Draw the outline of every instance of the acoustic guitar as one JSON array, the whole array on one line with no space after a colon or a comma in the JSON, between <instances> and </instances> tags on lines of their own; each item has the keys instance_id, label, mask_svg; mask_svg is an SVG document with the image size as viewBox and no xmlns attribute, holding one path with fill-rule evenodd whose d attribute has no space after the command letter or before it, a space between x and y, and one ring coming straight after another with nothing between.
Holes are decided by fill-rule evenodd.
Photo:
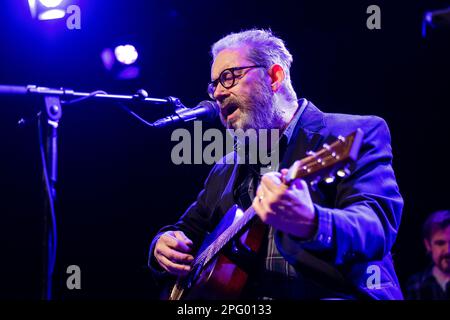
<instances>
[{"instance_id":1,"label":"acoustic guitar","mask_svg":"<svg viewBox=\"0 0 450 320\"><path fill-rule=\"evenodd\" d=\"M254 262L254 258L261 247L265 233L265 225L258 219L254 209L250 206L245 212L235 204L225 215L215 230L206 237L191 265L191 270L186 276L178 277L175 284L167 289L161 298L171 300L210 299L237 299L241 294L248 278L248 271ZM349 174L350 164L357 159L363 136L362 130L358 129L346 137L339 136L332 144L324 144L320 150L315 152L309 151L306 157L293 163L284 179L285 185L290 185L294 179L304 179L313 189L319 182L332 183L337 176L342 178Z\"/></svg>"}]
</instances>

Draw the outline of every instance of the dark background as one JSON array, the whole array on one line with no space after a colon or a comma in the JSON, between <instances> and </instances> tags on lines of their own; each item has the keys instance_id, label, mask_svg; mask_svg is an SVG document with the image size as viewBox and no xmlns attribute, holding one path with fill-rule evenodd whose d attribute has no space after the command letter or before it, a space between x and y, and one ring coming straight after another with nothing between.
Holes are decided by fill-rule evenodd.
<instances>
[{"instance_id":1,"label":"dark background","mask_svg":"<svg viewBox=\"0 0 450 320\"><path fill-rule=\"evenodd\" d=\"M391 129L395 168L400 188L405 200L404 213L394 254L398 274L402 283L412 274L424 268L428 264L422 244L420 230L424 218L434 210L448 208L449 175L447 154L449 131L448 126L450 38L447 32L431 32L425 39L421 34L424 11L448 7L449 1L308 1L188 1L184 0L68 1L81 7L81 30L68 30L64 21L32 21L26 0L2 1L0 13L0 84L62 86L81 91L105 90L112 93L132 94L142 87L154 97L176 96L188 107L207 99L206 84L210 79L209 45L228 33L252 27L268 28L285 40L294 58L291 74L298 95L312 101L324 111L378 115L386 119ZM169 155L175 143L170 141L172 129L152 130L131 117L113 104L89 101L65 107L59 131L58 248L54 285L55 299L155 299L157 295L153 281L146 267L148 245L156 231L165 224L174 222L199 192L210 167L206 165L173 165ZM37 128L35 121L23 128L16 126L20 117L32 117L43 104L42 99L2 96L0 100L0 251L0 299L40 299L43 252L43 195ZM99 55L103 48L131 42L138 48L141 76L134 80L115 80L103 68ZM73 264L81 266L82 290L72 292L66 288L66 267ZM375 3L381 7L381 30L368 30L366 7ZM169 112L161 107L135 105L133 109L151 121Z\"/></svg>"}]
</instances>

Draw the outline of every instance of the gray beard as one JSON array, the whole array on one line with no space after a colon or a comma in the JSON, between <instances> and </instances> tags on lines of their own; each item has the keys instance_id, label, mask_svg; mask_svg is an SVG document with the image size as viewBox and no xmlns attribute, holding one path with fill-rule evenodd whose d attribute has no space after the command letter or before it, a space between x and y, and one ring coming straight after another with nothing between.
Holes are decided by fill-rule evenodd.
<instances>
[{"instance_id":1,"label":"gray beard","mask_svg":"<svg viewBox=\"0 0 450 320\"><path fill-rule=\"evenodd\" d=\"M241 125L233 129L241 129L245 131L249 129L254 129L257 131L260 129L281 129L285 125L284 120L283 113L275 102L275 97L266 84L260 83L248 98L247 97L240 101L233 101L233 103L237 105L241 111ZM231 129L231 124L227 122L226 127Z\"/></svg>"}]
</instances>

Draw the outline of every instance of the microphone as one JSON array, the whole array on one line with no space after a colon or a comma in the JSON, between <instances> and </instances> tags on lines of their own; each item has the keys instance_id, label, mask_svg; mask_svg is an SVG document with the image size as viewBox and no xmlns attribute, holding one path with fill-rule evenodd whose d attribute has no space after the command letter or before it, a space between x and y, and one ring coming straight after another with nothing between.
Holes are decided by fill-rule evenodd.
<instances>
[{"instance_id":1,"label":"microphone","mask_svg":"<svg viewBox=\"0 0 450 320\"><path fill-rule=\"evenodd\" d=\"M177 109L174 114L158 120L153 123L153 127L163 127L173 123L176 123L181 121L186 122L194 120L204 120L209 121L213 120L218 116L220 108L217 103L213 101L206 100L199 103L196 107L192 108L188 108L184 107Z\"/></svg>"}]
</instances>

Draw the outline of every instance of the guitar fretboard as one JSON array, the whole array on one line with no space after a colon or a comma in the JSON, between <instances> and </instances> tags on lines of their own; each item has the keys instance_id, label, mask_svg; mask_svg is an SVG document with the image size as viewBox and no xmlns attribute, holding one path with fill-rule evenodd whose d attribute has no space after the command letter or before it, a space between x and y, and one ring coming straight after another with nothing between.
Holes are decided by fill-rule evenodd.
<instances>
[{"instance_id":1,"label":"guitar fretboard","mask_svg":"<svg viewBox=\"0 0 450 320\"><path fill-rule=\"evenodd\" d=\"M236 221L221 234L217 238L217 239L201 252L197 257L194 262L194 266L205 265L235 236L241 231L256 214L253 208L249 207L237 221Z\"/></svg>"}]
</instances>

